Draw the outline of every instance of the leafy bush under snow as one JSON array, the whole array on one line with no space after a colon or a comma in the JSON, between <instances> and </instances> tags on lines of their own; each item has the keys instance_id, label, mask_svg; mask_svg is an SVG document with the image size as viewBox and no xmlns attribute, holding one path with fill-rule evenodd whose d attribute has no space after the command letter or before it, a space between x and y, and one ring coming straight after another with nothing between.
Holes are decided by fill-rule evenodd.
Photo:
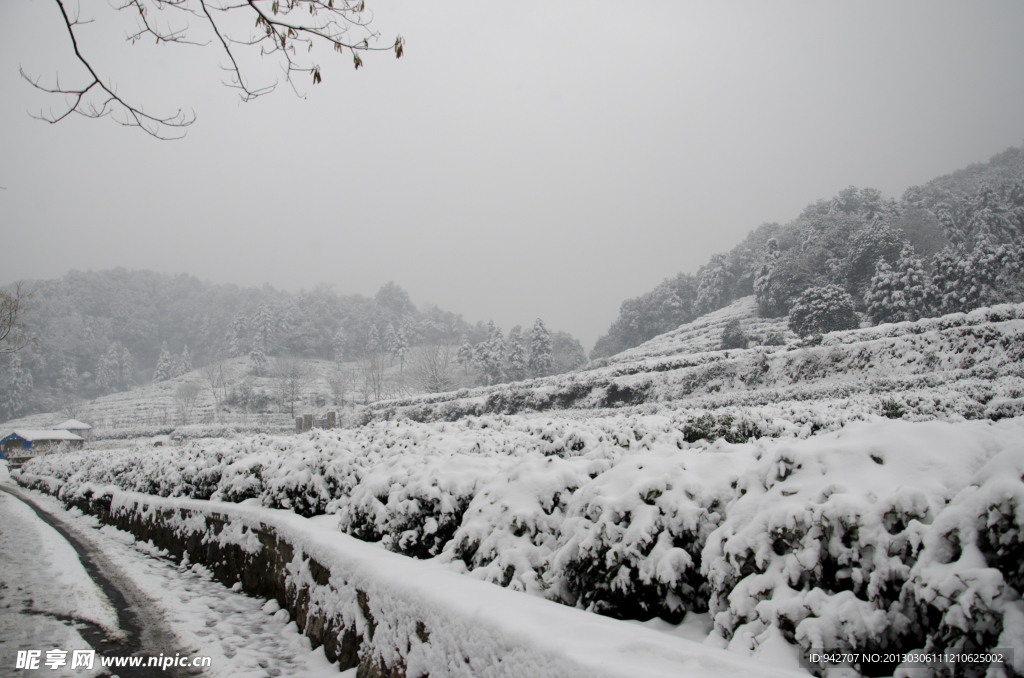
<instances>
[{"instance_id":1,"label":"leafy bush under snow","mask_svg":"<svg viewBox=\"0 0 1024 678\"><path fill-rule=\"evenodd\" d=\"M998 645L1024 646L1024 609L1021 605L1024 509L1024 419L956 423L891 421L880 416L820 436L690 444L686 431L693 418L631 415L577 421L551 418L485 417L454 423L383 422L352 431L316 431L296 437L259 436L241 441L208 440L177 448L70 453L37 458L24 466L23 483L42 475L62 480L65 501L105 484L161 495L183 495L235 501L258 496L264 504L308 515L336 511L341 530L416 557L436 557L476 577L616 617L680 619L687 611L711 608L717 632L739 651L754 651L772 632L799 646L857 650L976 649Z\"/></svg>"}]
</instances>

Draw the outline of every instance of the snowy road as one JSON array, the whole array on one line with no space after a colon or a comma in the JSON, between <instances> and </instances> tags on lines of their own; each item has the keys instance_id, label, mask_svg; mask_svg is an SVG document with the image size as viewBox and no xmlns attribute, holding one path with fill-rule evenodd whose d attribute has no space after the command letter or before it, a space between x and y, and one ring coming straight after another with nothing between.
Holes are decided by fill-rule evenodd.
<instances>
[{"instance_id":1,"label":"snowy road","mask_svg":"<svg viewBox=\"0 0 1024 678\"><path fill-rule=\"evenodd\" d=\"M83 676L115 674L122 677L154 675L171 676L251 677L308 676L354 677L355 670L339 674L319 650L313 652L308 641L275 602L252 598L220 585L201 566L179 567L150 545L136 542L132 537L75 510L67 511L54 499L0 481L0 676L32 675L36 672L15 669L17 650L42 650L44 662L47 649L97 649L97 661L93 670L71 669L66 665L53 671L41 665L46 675ZM210 657L210 667L202 669L100 668L99 655Z\"/></svg>"}]
</instances>

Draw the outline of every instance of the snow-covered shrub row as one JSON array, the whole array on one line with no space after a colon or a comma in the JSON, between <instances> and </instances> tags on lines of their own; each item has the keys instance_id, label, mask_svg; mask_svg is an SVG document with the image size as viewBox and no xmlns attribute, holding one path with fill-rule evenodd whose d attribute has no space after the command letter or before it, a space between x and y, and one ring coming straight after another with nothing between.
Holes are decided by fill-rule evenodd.
<instances>
[{"instance_id":1,"label":"snow-covered shrub row","mask_svg":"<svg viewBox=\"0 0 1024 678\"><path fill-rule=\"evenodd\" d=\"M687 609L706 610L709 593L700 574L700 553L708 534L723 514L739 470L754 460L750 452L716 454L688 444L694 434L686 417L622 416L586 421L515 417L485 417L450 423L379 422L357 430L315 431L296 437L259 436L245 440L201 441L183 446L45 456L26 466L24 473L58 478L64 482L59 495L69 501L84 489L102 485L163 496L183 496L235 502L258 498L264 506L291 510L305 516L336 512L341 530L364 541L379 541L389 550L424 559L438 555L481 578L618 617L680 619ZM705 413L701 425L728 425Z\"/></svg>"},{"instance_id":2,"label":"snow-covered shrub row","mask_svg":"<svg viewBox=\"0 0 1024 678\"><path fill-rule=\"evenodd\" d=\"M687 443L684 420L662 415L620 416L587 420L491 416L452 423L380 422L356 431L316 431L296 437L261 436L242 441L209 441L180 448L69 453L38 458L25 465L25 473L64 479L61 496L67 499L86 484L108 484L160 494L208 493L211 498L237 501L258 496L265 505L308 514L335 510L344 531L414 557L434 557L474 577L616 617L680 619L687 610L711 609L717 632L739 650L753 652L771 630L798 646L856 650L985 649L997 644L1024 647L1020 563L1024 555L1024 418L952 423L891 421L879 416L813 437L762 438L753 442Z\"/></svg>"},{"instance_id":3,"label":"snow-covered shrub row","mask_svg":"<svg viewBox=\"0 0 1024 678\"><path fill-rule=\"evenodd\" d=\"M767 628L776 626L789 641L805 649L823 647L861 652L908 651L983 651L998 647L1024 647L1024 605L1021 601L1024 509L1024 420L1015 419L993 424L978 421L960 424L887 422L857 425L834 434L791 443L779 441L768 444L756 467L741 477L736 500L727 508L727 517L708 538L702 561L712 594L711 607L717 631L732 641L733 649L752 650Z\"/></svg>"},{"instance_id":4,"label":"snow-covered shrub row","mask_svg":"<svg viewBox=\"0 0 1024 678\"><path fill-rule=\"evenodd\" d=\"M633 360L619 360L599 368L523 382L372 404L364 411L364 421L405 417L417 421L453 420L488 413L510 414L535 411L629 407L650 403L670 403L675 407L710 407L851 396L857 394L945 385L956 392L960 381L1024 375L1024 305L1005 305L961 314L828 334L820 345L757 346L747 349L667 355L657 350L648 357L640 346L630 351ZM985 416L986 400L965 402L947 413L968 418Z\"/></svg>"}]
</instances>

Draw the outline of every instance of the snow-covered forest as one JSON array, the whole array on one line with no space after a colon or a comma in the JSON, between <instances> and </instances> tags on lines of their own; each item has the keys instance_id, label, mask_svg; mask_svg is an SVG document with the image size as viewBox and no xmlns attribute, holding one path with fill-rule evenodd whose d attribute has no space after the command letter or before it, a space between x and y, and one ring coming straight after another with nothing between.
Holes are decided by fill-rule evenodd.
<instances>
[{"instance_id":1,"label":"snow-covered forest","mask_svg":"<svg viewBox=\"0 0 1024 678\"><path fill-rule=\"evenodd\" d=\"M192 276L119 269L99 272L72 272L57 280L22 282L22 292L28 295L21 316L25 334L36 341L14 354L0 356L0 419L12 419L36 413L78 410L85 401L159 383L232 358L247 358L246 368L237 375L229 366L220 371L232 378L224 398L239 409L257 412L281 411L280 393L257 380L274 372L277 358L334 363L349 390L365 387L367 373L379 372L365 399L481 383L493 383L567 371L587 362L583 347L570 334L545 327L512 327L506 335L493 322L470 324L460 315L432 306L418 309L399 285L387 283L372 297L340 294L325 286L294 294L267 287L251 288L204 283Z\"/></svg>"},{"instance_id":2,"label":"snow-covered forest","mask_svg":"<svg viewBox=\"0 0 1024 678\"><path fill-rule=\"evenodd\" d=\"M591 358L608 356L630 348L745 296L755 295L761 317L786 317L799 297L810 288L832 284L848 292L857 311L865 313L872 323L894 322L970 310L983 305L1024 300L1024 279L1021 249L1024 244L1024 149L1013 147L990 159L906 190L898 200L884 197L878 190L849 187L836 196L808 205L798 217L787 224L767 223L753 229L742 243L725 253L716 255L695 274L680 273L646 294L623 302L619 316L591 352Z\"/></svg>"}]
</instances>

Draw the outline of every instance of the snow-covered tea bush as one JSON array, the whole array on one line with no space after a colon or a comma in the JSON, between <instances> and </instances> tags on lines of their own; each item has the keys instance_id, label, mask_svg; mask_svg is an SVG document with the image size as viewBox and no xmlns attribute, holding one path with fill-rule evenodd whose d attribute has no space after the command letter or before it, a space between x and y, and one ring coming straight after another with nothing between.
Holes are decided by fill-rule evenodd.
<instances>
[{"instance_id":1,"label":"snow-covered tea bush","mask_svg":"<svg viewBox=\"0 0 1024 678\"><path fill-rule=\"evenodd\" d=\"M595 611L622 618L646 620L656 616L678 624L687 610L706 611L709 591L701 571L701 553L707 538L724 517L725 507L731 502L739 472L754 459L743 451L658 449L619 459L609 470L582 486L568 504L558 538L560 546L552 555L548 581L560 585L562 598Z\"/></svg>"},{"instance_id":2,"label":"snow-covered tea bush","mask_svg":"<svg viewBox=\"0 0 1024 678\"><path fill-rule=\"evenodd\" d=\"M1018 589L1008 590L1005 579L1020 583L1020 499L1024 497L1024 422L1015 419L1008 425L880 422L805 441L766 445L758 466L740 479L738 498L728 507L726 520L709 537L703 554L716 630L735 644L746 645L767 626L777 627L789 641L800 646L864 652L905 651L917 648L964 650L991 649L1004 631L1006 614L1011 616L1010 633L1015 633Z\"/></svg>"},{"instance_id":3,"label":"snow-covered tea bush","mask_svg":"<svg viewBox=\"0 0 1024 678\"><path fill-rule=\"evenodd\" d=\"M910 421L928 393L889 395L907 409L902 420L860 410L856 400L644 415L626 414L585 419L488 415L452 423L377 422L358 429L194 442L182 447L84 451L39 457L23 466L24 483L40 475L60 480L65 501L103 484L156 494L238 501L256 497L265 505L311 515L336 512L341 530L413 557L435 557L470 576L620 618L679 620L687 611L709 608L717 631L735 650L751 652L772 633L795 646L858 650L975 649L998 643L1024 647L1024 609L1021 605L1024 509L1024 419L1015 416L994 421ZM762 435L755 441L694 439L695 433L723 426L729 416ZM1008 381L1001 397L1015 395Z\"/></svg>"},{"instance_id":4,"label":"snow-covered tea bush","mask_svg":"<svg viewBox=\"0 0 1024 678\"><path fill-rule=\"evenodd\" d=\"M905 591L907 608L915 612L918 622L928 630L925 647L928 652L984 652L997 647L1018 649L1024 647L1024 571L1021 564L1024 560L1024 439L1018 439L1017 444L1001 451L989 460L937 516L923 538L919 557L911 572ZM1019 651L1013 666L1018 675L1024 674L1024 660ZM969 667L962 675L985 675L985 666Z\"/></svg>"},{"instance_id":5,"label":"snow-covered tea bush","mask_svg":"<svg viewBox=\"0 0 1024 678\"><path fill-rule=\"evenodd\" d=\"M495 476L482 486L466 511L461 524L442 554L444 560L462 562L474 577L533 594L558 597L559 588L549 595L551 584L543 581L542 576L547 570L550 556L559 546L559 530L567 514L567 507L578 489L610 468L609 459L574 456L566 459L556 456L527 455L509 468L503 476Z\"/></svg>"},{"instance_id":6,"label":"snow-covered tea bush","mask_svg":"<svg viewBox=\"0 0 1024 678\"><path fill-rule=\"evenodd\" d=\"M860 323L855 311L853 299L846 291L834 284L820 287L810 287L794 303L789 313L789 327L798 335L802 337L814 334L824 334L829 332L856 329Z\"/></svg>"}]
</instances>

